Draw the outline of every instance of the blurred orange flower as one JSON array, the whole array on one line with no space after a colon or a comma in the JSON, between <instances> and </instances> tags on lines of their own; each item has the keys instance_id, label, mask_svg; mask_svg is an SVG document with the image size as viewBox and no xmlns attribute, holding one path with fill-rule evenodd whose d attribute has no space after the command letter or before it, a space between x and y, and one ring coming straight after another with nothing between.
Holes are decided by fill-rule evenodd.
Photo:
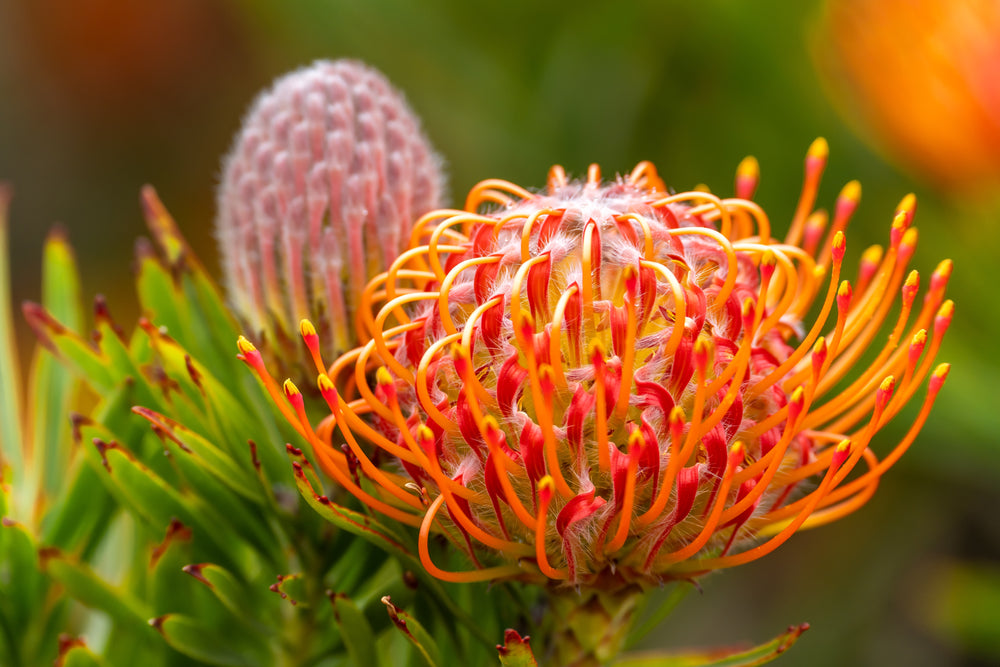
<instances>
[{"instance_id":1,"label":"blurred orange flower","mask_svg":"<svg viewBox=\"0 0 1000 667\"><path fill-rule=\"evenodd\" d=\"M899 164L946 189L962 192L981 190L1000 181L1000 3L996 0L829 0L816 44L817 62L830 83L837 103L851 120L860 120L875 140Z\"/></svg>"}]
</instances>

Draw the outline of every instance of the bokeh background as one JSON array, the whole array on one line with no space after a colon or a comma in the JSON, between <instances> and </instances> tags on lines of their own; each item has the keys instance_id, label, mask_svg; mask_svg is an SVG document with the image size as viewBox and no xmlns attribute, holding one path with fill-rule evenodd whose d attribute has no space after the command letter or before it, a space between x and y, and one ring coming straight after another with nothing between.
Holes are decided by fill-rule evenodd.
<instances>
[{"instance_id":1,"label":"bokeh background","mask_svg":"<svg viewBox=\"0 0 1000 667\"><path fill-rule=\"evenodd\" d=\"M849 232L849 257L873 243L885 243L895 205L910 190L918 194L921 237L914 263L926 279L941 258L955 259L951 288L958 310L939 360L953 362L952 376L924 433L864 510L838 523L799 536L767 559L706 579L649 642L678 648L761 641L805 620L813 627L784 659L785 665L987 665L1000 663L1000 307L997 276L1000 254L1000 14L997 1L895 0L636 2L577 0L571 3L357 0L162 0L138 3L125 0L10 0L0 4L0 178L14 183L12 236L14 301L39 298L39 261L43 237L56 221L65 226L77 250L88 293L105 293L118 320L137 318L129 277L133 241L144 232L137 200L140 185L153 183L209 268L218 267L211 227L220 162L252 97L277 75L318 58L357 57L379 68L403 90L447 164L454 204L475 182L492 176L540 186L551 163L580 175L594 161L612 175L649 158L675 189L706 183L716 192L731 194L735 165L748 153L759 158L763 176L757 196L781 231L796 205L805 150L816 135L828 138L832 155L819 202L830 207L842 184L856 177L864 186L862 204Z\"/></svg>"}]
</instances>

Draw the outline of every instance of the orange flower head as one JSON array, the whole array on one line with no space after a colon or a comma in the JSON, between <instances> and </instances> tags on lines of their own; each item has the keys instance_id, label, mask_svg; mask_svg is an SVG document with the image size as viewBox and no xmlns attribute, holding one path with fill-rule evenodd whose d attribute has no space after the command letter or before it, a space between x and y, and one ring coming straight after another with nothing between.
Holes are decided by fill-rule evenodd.
<instances>
[{"instance_id":1,"label":"orange flower head","mask_svg":"<svg viewBox=\"0 0 1000 667\"><path fill-rule=\"evenodd\" d=\"M504 181L485 181L470 191L464 211L436 210L417 221L407 250L365 289L359 323L370 339L326 368L316 350L319 388L331 412L314 430L295 386L281 393L256 356L241 347L329 475L373 508L419 528L420 556L426 568L438 578L457 581L514 578L603 586L610 581L642 585L700 574L754 560L779 546L798 529L838 519L866 503L884 472L911 446L949 369L932 363L954 308L943 296L952 265L944 261L930 279L923 302L917 302L919 275L906 269L916 244L913 197L904 198L892 224L886 249L866 251L855 283L844 280L845 228L861 197L856 181L845 186L830 217L813 209L827 144L817 139L806 160L806 182L791 228L783 240L774 238L765 212L748 198L723 199L704 191L669 195L649 162L609 183L593 165L584 182L570 181L559 166L551 170L546 191L536 194ZM869 446L874 436L929 379L922 408L904 438L881 461ZM441 534L467 553L472 570L445 570L431 552L432 536ZM750 197L759 178L752 158L739 167L736 191ZM885 347L868 350L892 312L895 320Z\"/></svg>"}]
</instances>

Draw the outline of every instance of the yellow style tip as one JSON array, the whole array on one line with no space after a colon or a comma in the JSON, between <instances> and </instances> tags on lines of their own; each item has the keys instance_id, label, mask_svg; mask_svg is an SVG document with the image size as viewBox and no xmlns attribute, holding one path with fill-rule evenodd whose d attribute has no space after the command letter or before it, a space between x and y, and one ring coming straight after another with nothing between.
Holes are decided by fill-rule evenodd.
<instances>
[{"instance_id":1,"label":"yellow style tip","mask_svg":"<svg viewBox=\"0 0 1000 667\"><path fill-rule=\"evenodd\" d=\"M861 183L857 180L852 180L843 187L840 193L840 197L855 203L859 202L861 197Z\"/></svg>"},{"instance_id":2,"label":"yellow style tip","mask_svg":"<svg viewBox=\"0 0 1000 667\"><path fill-rule=\"evenodd\" d=\"M432 442L434 439L434 435L432 430L425 424L420 424L417 429L417 434L419 439L423 442Z\"/></svg>"},{"instance_id":3,"label":"yellow style tip","mask_svg":"<svg viewBox=\"0 0 1000 667\"><path fill-rule=\"evenodd\" d=\"M861 258L863 262L870 264L877 264L881 261L884 251L881 245L876 244L869 247L863 251Z\"/></svg>"},{"instance_id":4,"label":"yellow style tip","mask_svg":"<svg viewBox=\"0 0 1000 667\"><path fill-rule=\"evenodd\" d=\"M807 155L810 158L827 159L829 154L829 147L826 139L822 137L819 137L813 141L809 148Z\"/></svg>"},{"instance_id":5,"label":"yellow style tip","mask_svg":"<svg viewBox=\"0 0 1000 667\"><path fill-rule=\"evenodd\" d=\"M307 337L316 336L317 332L314 326L310 320L303 318L300 322L299 327L300 333L303 338Z\"/></svg>"},{"instance_id":6,"label":"yellow style tip","mask_svg":"<svg viewBox=\"0 0 1000 667\"><path fill-rule=\"evenodd\" d=\"M317 380L317 385L319 389L322 393L327 393L336 389L332 381L327 374L323 373L318 375Z\"/></svg>"},{"instance_id":7,"label":"yellow style tip","mask_svg":"<svg viewBox=\"0 0 1000 667\"><path fill-rule=\"evenodd\" d=\"M739 164L736 171L737 177L742 178L750 178L755 179L759 178L760 170L758 160L752 155L750 156L746 156Z\"/></svg>"},{"instance_id":8,"label":"yellow style tip","mask_svg":"<svg viewBox=\"0 0 1000 667\"><path fill-rule=\"evenodd\" d=\"M915 210L917 203L917 199L915 193L909 193L903 197L896 209L901 212L911 212Z\"/></svg>"},{"instance_id":9,"label":"yellow style tip","mask_svg":"<svg viewBox=\"0 0 1000 667\"><path fill-rule=\"evenodd\" d=\"M244 354L248 354L256 351L256 347L245 337L241 334L238 339L237 344L239 351Z\"/></svg>"},{"instance_id":10,"label":"yellow style tip","mask_svg":"<svg viewBox=\"0 0 1000 667\"><path fill-rule=\"evenodd\" d=\"M383 386L393 384L393 380L391 375L388 370L385 366L380 366L376 371L376 383Z\"/></svg>"},{"instance_id":11,"label":"yellow style tip","mask_svg":"<svg viewBox=\"0 0 1000 667\"><path fill-rule=\"evenodd\" d=\"M627 446L630 452L635 448L641 448L645 446L645 439L642 434L640 429L636 428L629 434Z\"/></svg>"}]
</instances>

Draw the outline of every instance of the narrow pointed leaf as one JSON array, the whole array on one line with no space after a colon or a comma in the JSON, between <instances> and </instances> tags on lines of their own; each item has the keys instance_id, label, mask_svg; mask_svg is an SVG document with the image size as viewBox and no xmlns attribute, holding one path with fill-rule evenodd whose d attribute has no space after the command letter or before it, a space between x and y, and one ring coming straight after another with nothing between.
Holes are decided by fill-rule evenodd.
<instances>
[{"instance_id":1,"label":"narrow pointed leaf","mask_svg":"<svg viewBox=\"0 0 1000 667\"><path fill-rule=\"evenodd\" d=\"M293 456L293 467L295 471L295 480L300 493L310 506L325 519L342 529L368 540L387 551L412 560L414 555L404 546L404 542L387 527L375 519L335 503L326 496L319 495L314 489L313 483L319 484L309 463L299 456ZM311 481L309 477L316 481Z\"/></svg>"},{"instance_id":2,"label":"narrow pointed leaf","mask_svg":"<svg viewBox=\"0 0 1000 667\"><path fill-rule=\"evenodd\" d=\"M0 421L0 453L2 457L13 470L23 470L22 433L22 423L20 362L17 350L11 303L8 234L8 210L11 194L9 186L0 182L0 365L4 370L0 375L0 414L5 415Z\"/></svg>"},{"instance_id":3,"label":"narrow pointed leaf","mask_svg":"<svg viewBox=\"0 0 1000 667\"><path fill-rule=\"evenodd\" d=\"M131 631L147 635L152 642L156 640L146 622L151 611L127 590L110 584L102 579L86 565L76 561L69 556L61 553L48 551L43 553L44 568L51 578L61 584L72 597L86 606L104 611L114 620L130 628Z\"/></svg>"},{"instance_id":4,"label":"narrow pointed leaf","mask_svg":"<svg viewBox=\"0 0 1000 667\"><path fill-rule=\"evenodd\" d=\"M259 483L246 468L240 466L227 454L194 431L156 411L136 406L133 412L149 421L157 432L162 433L164 437L198 458L204 469L236 493L253 502L261 502L262 495ZM249 452L245 451L244 456L249 460Z\"/></svg>"},{"instance_id":5,"label":"narrow pointed leaf","mask_svg":"<svg viewBox=\"0 0 1000 667\"><path fill-rule=\"evenodd\" d=\"M242 388L238 379L227 384L218 380L203 358L194 356L170 336L163 335L158 328L147 326L142 328L165 373L184 389L184 394L198 411L194 418L186 417L182 421L192 429L199 421L211 426L209 430L202 430L203 435L216 437L218 447L237 460L246 460L246 442L250 437L262 442L282 442L288 439L277 425L282 422L269 418L274 408L269 401L264 401L260 388L255 386L249 397L245 392L238 397L232 393ZM259 452L262 463L272 479L290 483L288 468L276 447L262 447ZM240 368L239 378L247 374L245 368ZM230 349L226 354L235 360L235 356ZM176 407L170 413L178 418Z\"/></svg>"},{"instance_id":6,"label":"narrow pointed leaf","mask_svg":"<svg viewBox=\"0 0 1000 667\"><path fill-rule=\"evenodd\" d=\"M34 485L52 496L59 488L66 461L69 457L68 421L66 417L77 380L54 360L48 350L40 346L35 353L30 379L28 415L31 419L31 440L34 453L33 469L37 476ZM81 328L80 281L73 253L64 234L57 230L50 234L45 246L43 258L43 304L47 311L72 331Z\"/></svg>"},{"instance_id":7,"label":"narrow pointed leaf","mask_svg":"<svg viewBox=\"0 0 1000 667\"><path fill-rule=\"evenodd\" d=\"M375 653L376 642L374 633L364 614L358 608L351 599L344 594L331 594L330 598L334 611L334 619L353 665L357 667L363 667L377 664L377 659Z\"/></svg>"},{"instance_id":8,"label":"narrow pointed leaf","mask_svg":"<svg viewBox=\"0 0 1000 667\"><path fill-rule=\"evenodd\" d=\"M114 387L116 374L111 366L111 361L81 336L65 327L42 306L34 303L25 303L22 308L23 314L39 340L63 360L67 362L99 392L108 392Z\"/></svg>"},{"instance_id":9,"label":"narrow pointed leaf","mask_svg":"<svg viewBox=\"0 0 1000 667\"><path fill-rule=\"evenodd\" d=\"M152 187L146 186L142 192L141 199L147 223L156 244L160 249L174 273L179 275L181 284L180 290L183 294L186 302L196 310L199 316L194 324L211 335L206 336L208 347L215 346L215 354L208 354L202 358L213 361L213 372L226 376L224 369L232 373L237 371L239 365L229 352L230 342L238 332L235 322L225 305L222 295L184 238L175 222ZM200 350L207 353L210 349Z\"/></svg>"},{"instance_id":10,"label":"narrow pointed leaf","mask_svg":"<svg viewBox=\"0 0 1000 667\"><path fill-rule=\"evenodd\" d=\"M231 487L223 483L222 478L215 476L199 454L209 450L207 446L196 452L166 432L154 421L154 431L170 456L192 497L197 498L198 504L205 506L209 516L229 525L266 557L274 567L279 567L283 559L278 538L270 529L271 525L266 521L261 520L261 505L249 503L235 494ZM139 414L146 416L141 409L133 409ZM189 436L188 441L192 442L196 439ZM207 445L206 441L200 441L200 445Z\"/></svg>"},{"instance_id":11,"label":"narrow pointed leaf","mask_svg":"<svg viewBox=\"0 0 1000 667\"><path fill-rule=\"evenodd\" d=\"M169 614L149 620L149 625L159 632L170 646L179 652L191 658L213 665L241 667L248 665L260 665L273 664L266 645L259 637L245 633L235 633L230 629L224 632L217 628L207 627L200 619L178 614Z\"/></svg>"},{"instance_id":12,"label":"narrow pointed leaf","mask_svg":"<svg viewBox=\"0 0 1000 667\"><path fill-rule=\"evenodd\" d=\"M292 455L296 484L300 493L307 502L321 517L348 532L359 536L396 557L408 569L417 574L423 586L454 621L462 623L469 631L487 646L495 644L470 614L459 606L438 580L427 574L419 560L407 546L404 538L373 518L335 503L326 496L319 496L309 480L316 477L311 465L301 454Z\"/></svg>"},{"instance_id":13,"label":"narrow pointed leaf","mask_svg":"<svg viewBox=\"0 0 1000 667\"><path fill-rule=\"evenodd\" d=\"M137 244L137 260L138 272L136 284L140 304L146 317L153 323L175 339L182 340L188 338L185 328L185 323L179 308L181 300L174 278L156 256L150 245L141 243Z\"/></svg>"},{"instance_id":14,"label":"narrow pointed leaf","mask_svg":"<svg viewBox=\"0 0 1000 667\"><path fill-rule=\"evenodd\" d=\"M88 458L93 466L103 468L106 475L102 476L110 492L117 497L135 514L155 530L160 530L176 517L193 530L203 546L212 547L213 558L219 558L233 566L239 562L238 554L242 551L240 540L233 534L226 521L217 516L217 512L198 497L183 494L175 489L116 442L93 438L93 445L86 449L93 452Z\"/></svg>"},{"instance_id":15,"label":"narrow pointed leaf","mask_svg":"<svg viewBox=\"0 0 1000 667\"><path fill-rule=\"evenodd\" d=\"M614 663L616 667L755 667L771 662L788 650L809 627L807 623L797 626L792 626L784 633L764 644L750 649L720 649L703 652L693 652L681 654L673 653L653 653L633 654Z\"/></svg>"},{"instance_id":16,"label":"narrow pointed leaf","mask_svg":"<svg viewBox=\"0 0 1000 667\"><path fill-rule=\"evenodd\" d=\"M112 515L118 510L117 504L108 491L97 470L79 459L66 473L64 489L46 519L41 534L44 542L65 551L88 552L92 542L99 540Z\"/></svg>"},{"instance_id":17,"label":"narrow pointed leaf","mask_svg":"<svg viewBox=\"0 0 1000 667\"><path fill-rule=\"evenodd\" d=\"M262 624L259 619L273 618L277 614L276 607L270 600L252 596L249 591L254 590L245 583L240 581L226 569L213 563L202 563L183 566L183 571L204 586L236 617L250 625L256 632L267 635L273 632L273 626Z\"/></svg>"},{"instance_id":18,"label":"narrow pointed leaf","mask_svg":"<svg viewBox=\"0 0 1000 667\"><path fill-rule=\"evenodd\" d=\"M440 652L436 643L432 637L412 615L394 605L387 595L382 600L396 629L403 634L410 643L415 647L425 663L428 667L436 667L443 664L440 659Z\"/></svg>"},{"instance_id":19,"label":"narrow pointed leaf","mask_svg":"<svg viewBox=\"0 0 1000 667\"><path fill-rule=\"evenodd\" d=\"M180 521L174 520L167 526L164 539L153 547L149 556L148 566L144 563L138 563L134 570L148 570L148 597L152 611L189 611L194 601L187 586L190 579L184 575L183 567L192 560L192 532Z\"/></svg>"},{"instance_id":20,"label":"narrow pointed leaf","mask_svg":"<svg viewBox=\"0 0 1000 667\"><path fill-rule=\"evenodd\" d=\"M0 563L10 570L10 575L0 582L0 606L18 634L26 631L25 625L36 615L43 602L46 583L38 567L37 545L34 539L20 523L5 518L0 529Z\"/></svg>"}]
</instances>

